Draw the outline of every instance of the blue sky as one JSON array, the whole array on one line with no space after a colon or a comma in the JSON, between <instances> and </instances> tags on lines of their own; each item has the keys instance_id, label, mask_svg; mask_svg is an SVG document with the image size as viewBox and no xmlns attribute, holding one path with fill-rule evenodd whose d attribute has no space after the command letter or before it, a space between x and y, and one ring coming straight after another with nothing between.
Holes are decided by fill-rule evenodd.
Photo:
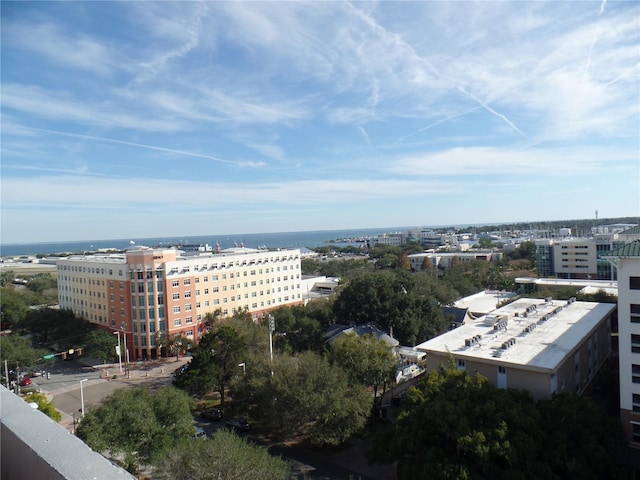
<instances>
[{"instance_id":1,"label":"blue sky","mask_svg":"<svg viewBox=\"0 0 640 480\"><path fill-rule=\"evenodd\" d=\"M636 2L260 2L1 2L2 89L1 94L1 243L409 226L594 218L640 215L640 3Z\"/></svg>"}]
</instances>

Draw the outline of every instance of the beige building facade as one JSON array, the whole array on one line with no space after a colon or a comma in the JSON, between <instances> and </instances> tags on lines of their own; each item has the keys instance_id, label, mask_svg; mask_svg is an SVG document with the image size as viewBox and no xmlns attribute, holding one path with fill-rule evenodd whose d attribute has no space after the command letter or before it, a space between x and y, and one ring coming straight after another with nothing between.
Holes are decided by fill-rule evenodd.
<instances>
[{"instance_id":1,"label":"beige building facade","mask_svg":"<svg viewBox=\"0 0 640 480\"><path fill-rule=\"evenodd\" d=\"M559 392L582 393L610 353L611 321L617 305L603 303L553 300L549 298L545 300L533 299L520 299L470 323L466 324L417 346L418 350L426 354L425 361L427 368L435 368L453 361L458 369L481 374L499 388L514 388L528 390L535 399L546 399Z\"/></svg>"}]
</instances>

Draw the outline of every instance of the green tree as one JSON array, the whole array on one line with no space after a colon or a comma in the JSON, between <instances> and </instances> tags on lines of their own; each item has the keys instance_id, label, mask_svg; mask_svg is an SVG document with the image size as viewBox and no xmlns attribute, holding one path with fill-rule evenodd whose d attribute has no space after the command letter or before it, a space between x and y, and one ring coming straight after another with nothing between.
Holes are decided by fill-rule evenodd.
<instances>
[{"instance_id":1,"label":"green tree","mask_svg":"<svg viewBox=\"0 0 640 480\"><path fill-rule=\"evenodd\" d=\"M387 386L392 382L396 364L396 360L385 342L369 335L359 336L355 334L344 334L337 338L331 346L330 360L341 367L350 377L354 384L370 386L373 388L374 398L378 400L378 392L380 389L383 396Z\"/></svg>"},{"instance_id":2,"label":"green tree","mask_svg":"<svg viewBox=\"0 0 640 480\"><path fill-rule=\"evenodd\" d=\"M62 416L60 412L56 409L52 402L47 399L46 395L41 393L35 392L31 392L23 398L28 402L33 402L37 404L39 410L56 422L60 422Z\"/></svg>"},{"instance_id":3,"label":"green tree","mask_svg":"<svg viewBox=\"0 0 640 480\"><path fill-rule=\"evenodd\" d=\"M542 433L543 456L544 462L557 478L578 478L588 480L595 480L605 478L614 478L618 479L631 478L628 470L616 463L616 454L626 447L619 421L616 417L609 417L603 413L601 407L588 397L569 394L560 394L551 399L539 402L537 409L540 415L540 429Z\"/></svg>"},{"instance_id":4,"label":"green tree","mask_svg":"<svg viewBox=\"0 0 640 480\"><path fill-rule=\"evenodd\" d=\"M478 239L478 244L479 248L489 248L493 247L493 243L490 237L482 237Z\"/></svg>"},{"instance_id":5,"label":"green tree","mask_svg":"<svg viewBox=\"0 0 640 480\"><path fill-rule=\"evenodd\" d=\"M439 297L450 297L442 287L434 287L436 281L424 275L414 275L408 272L384 270L366 274L353 279L341 289L333 305L333 310L338 323L358 325L372 323L389 332L403 344L414 345L425 340L446 329L446 321L441 311Z\"/></svg>"},{"instance_id":6,"label":"green tree","mask_svg":"<svg viewBox=\"0 0 640 480\"><path fill-rule=\"evenodd\" d=\"M53 299L57 298L57 280L56 276L49 273L40 273L30 277L27 282L26 288L49 299Z\"/></svg>"},{"instance_id":7,"label":"green tree","mask_svg":"<svg viewBox=\"0 0 640 480\"><path fill-rule=\"evenodd\" d=\"M15 272L12 270L8 270L6 271L2 271L0 274L0 287L4 288L5 287L10 287L13 281L16 277Z\"/></svg>"},{"instance_id":8,"label":"green tree","mask_svg":"<svg viewBox=\"0 0 640 480\"><path fill-rule=\"evenodd\" d=\"M177 376L174 383L177 387L186 390L192 394L203 395L215 388L220 394L222 406L224 405L226 388L232 377L238 374L238 364L244 360L246 349L245 341L234 328L222 325L202 337L198 345L194 350L193 356L188 369L183 373Z\"/></svg>"},{"instance_id":9,"label":"green tree","mask_svg":"<svg viewBox=\"0 0 640 480\"><path fill-rule=\"evenodd\" d=\"M92 448L99 452L107 453L114 458L125 458L125 467L130 471L136 471L135 461L136 455L144 462L155 461L168 449L172 448L184 440L191 438L194 433L193 418L190 412L192 402L187 394L171 387L163 387L154 392L145 388L122 389L115 392L104 400L100 406L88 412L75 433Z\"/></svg>"},{"instance_id":10,"label":"green tree","mask_svg":"<svg viewBox=\"0 0 640 480\"><path fill-rule=\"evenodd\" d=\"M116 336L103 330L94 330L86 335L83 339L81 344L84 349L83 354L104 361L117 360L116 348L118 341Z\"/></svg>"},{"instance_id":11,"label":"green tree","mask_svg":"<svg viewBox=\"0 0 640 480\"><path fill-rule=\"evenodd\" d=\"M176 360L177 362L180 355L186 355L187 351L192 348L194 344L193 340L178 333L174 334L164 335L160 332L157 332L157 342L160 347L166 349L170 356L176 356Z\"/></svg>"},{"instance_id":12,"label":"green tree","mask_svg":"<svg viewBox=\"0 0 640 480\"><path fill-rule=\"evenodd\" d=\"M616 463L616 453L625 448L620 425L615 419L611 419L591 400L573 395L562 395L536 403L528 392L512 389L497 389L485 377L451 369L430 370L421 382L409 389L406 402L395 424L390 424L376 435L371 455L379 460L398 461L398 476L399 480L420 478L439 479L478 478L505 479L560 479L577 478L594 479L606 478L631 479L630 471Z\"/></svg>"},{"instance_id":13,"label":"green tree","mask_svg":"<svg viewBox=\"0 0 640 480\"><path fill-rule=\"evenodd\" d=\"M266 449L252 444L230 432L223 430L218 430L210 440L194 442L184 442L167 452L157 464L153 477L162 480L250 480L254 479L273 480L285 480L289 477L290 467L288 463L280 458L270 455Z\"/></svg>"},{"instance_id":14,"label":"green tree","mask_svg":"<svg viewBox=\"0 0 640 480\"><path fill-rule=\"evenodd\" d=\"M2 322L7 323L13 328L13 326L18 324L27 316L29 304L27 298L19 293L10 285L1 289L0 294L0 307Z\"/></svg>"},{"instance_id":15,"label":"green tree","mask_svg":"<svg viewBox=\"0 0 640 480\"><path fill-rule=\"evenodd\" d=\"M275 327L274 344L276 349L291 353L295 353L307 350L314 350L320 348L324 340L323 334L324 329L318 320L309 316L307 306L296 306L290 307L284 306L273 311L273 315L275 320Z\"/></svg>"},{"instance_id":16,"label":"green tree","mask_svg":"<svg viewBox=\"0 0 640 480\"><path fill-rule=\"evenodd\" d=\"M358 324L375 323L385 329L395 325L399 318L406 316L409 312L409 305L408 288L411 282L410 278L402 278L393 272L387 271L378 271L373 273L369 273L353 279L341 290L334 303L333 309L338 321L345 324Z\"/></svg>"},{"instance_id":17,"label":"green tree","mask_svg":"<svg viewBox=\"0 0 640 480\"><path fill-rule=\"evenodd\" d=\"M19 327L27 330L33 334L41 343L57 343L61 348L74 347L80 344L84 335L95 330L95 326L76 317L74 313L68 309L64 309L42 308L44 309L31 310L22 322L20 322Z\"/></svg>"},{"instance_id":18,"label":"green tree","mask_svg":"<svg viewBox=\"0 0 640 480\"><path fill-rule=\"evenodd\" d=\"M254 418L259 419L265 429L284 438L302 438L316 445L338 445L363 428L371 412L372 398L363 385L354 385L344 371L336 365L331 365L325 357L312 352L305 352L293 357L279 355L274 358L273 375L269 372L272 366L268 363L259 363L248 368L245 376L240 377L232 389L236 408L246 411Z\"/></svg>"},{"instance_id":19,"label":"green tree","mask_svg":"<svg viewBox=\"0 0 640 480\"><path fill-rule=\"evenodd\" d=\"M43 363L43 356L49 352L42 349L35 349L32 347L31 340L15 334L5 335L0 336L0 361L3 365L6 360L9 370L15 370L18 368L24 372L30 368Z\"/></svg>"},{"instance_id":20,"label":"green tree","mask_svg":"<svg viewBox=\"0 0 640 480\"><path fill-rule=\"evenodd\" d=\"M516 391L499 390L492 386L485 377L452 370L430 370L426 377L416 388L412 388L405 408L399 415L397 424L377 438L375 452L379 458L398 460L398 475L399 479L418 478L442 479L465 478L489 478L502 479L521 478L519 471L528 454L535 454L535 414L524 414L527 406L533 411L533 400L526 394ZM513 444L513 438L518 438L523 434L532 436L526 444L530 450L520 449Z\"/></svg>"}]
</instances>

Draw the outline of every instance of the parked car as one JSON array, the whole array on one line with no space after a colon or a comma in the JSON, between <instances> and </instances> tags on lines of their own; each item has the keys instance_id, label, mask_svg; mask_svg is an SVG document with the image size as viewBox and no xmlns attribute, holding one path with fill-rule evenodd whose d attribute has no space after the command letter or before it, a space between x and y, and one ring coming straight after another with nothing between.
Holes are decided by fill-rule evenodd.
<instances>
[{"instance_id":1,"label":"parked car","mask_svg":"<svg viewBox=\"0 0 640 480\"><path fill-rule=\"evenodd\" d=\"M198 440L203 440L207 438L206 432L200 427L197 426L195 427L196 431L194 435L193 434L193 439Z\"/></svg>"},{"instance_id":2,"label":"parked car","mask_svg":"<svg viewBox=\"0 0 640 480\"><path fill-rule=\"evenodd\" d=\"M188 370L189 366L189 363L186 364L181 366L174 370L174 376L178 376L184 373Z\"/></svg>"},{"instance_id":3,"label":"parked car","mask_svg":"<svg viewBox=\"0 0 640 480\"><path fill-rule=\"evenodd\" d=\"M20 382L20 386L24 387L32 384L32 380L28 377L23 377Z\"/></svg>"},{"instance_id":4,"label":"parked car","mask_svg":"<svg viewBox=\"0 0 640 480\"><path fill-rule=\"evenodd\" d=\"M240 419L229 419L226 423L225 425L229 428L236 431L241 432L246 432L250 430L250 425L246 420Z\"/></svg>"},{"instance_id":5,"label":"parked car","mask_svg":"<svg viewBox=\"0 0 640 480\"><path fill-rule=\"evenodd\" d=\"M206 420L215 421L219 420L223 418L223 414L221 410L217 408L208 408L210 409L203 410L200 414L201 417Z\"/></svg>"},{"instance_id":6,"label":"parked car","mask_svg":"<svg viewBox=\"0 0 640 480\"><path fill-rule=\"evenodd\" d=\"M31 372L31 376L34 377L44 376L44 372L42 369L38 368L33 368Z\"/></svg>"}]
</instances>

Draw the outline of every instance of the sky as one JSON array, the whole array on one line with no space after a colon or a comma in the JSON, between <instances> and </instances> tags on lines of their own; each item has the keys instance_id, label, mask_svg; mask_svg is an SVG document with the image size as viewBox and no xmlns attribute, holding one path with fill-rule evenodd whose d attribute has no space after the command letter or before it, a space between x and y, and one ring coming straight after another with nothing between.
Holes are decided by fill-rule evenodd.
<instances>
[{"instance_id":1,"label":"sky","mask_svg":"<svg viewBox=\"0 0 640 480\"><path fill-rule=\"evenodd\" d=\"M640 3L619 1L331 2L243 2L93 1L37 2L1 1L1 243L15 243L413 226L478 224L593 218L640 216Z\"/></svg>"}]
</instances>

